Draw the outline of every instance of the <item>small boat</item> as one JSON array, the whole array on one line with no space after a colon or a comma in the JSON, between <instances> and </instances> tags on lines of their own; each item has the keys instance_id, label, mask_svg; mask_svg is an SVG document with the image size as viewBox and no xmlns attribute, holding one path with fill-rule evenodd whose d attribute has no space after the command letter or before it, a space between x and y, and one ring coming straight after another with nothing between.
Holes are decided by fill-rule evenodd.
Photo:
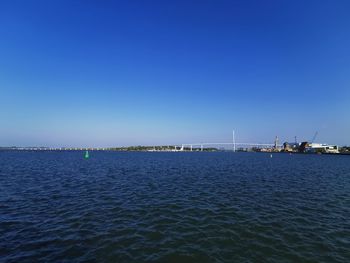
<instances>
[{"instance_id":1,"label":"small boat","mask_svg":"<svg viewBox=\"0 0 350 263\"><path fill-rule=\"evenodd\" d=\"M89 157L89 153L87 149L84 156L85 159L88 159Z\"/></svg>"}]
</instances>

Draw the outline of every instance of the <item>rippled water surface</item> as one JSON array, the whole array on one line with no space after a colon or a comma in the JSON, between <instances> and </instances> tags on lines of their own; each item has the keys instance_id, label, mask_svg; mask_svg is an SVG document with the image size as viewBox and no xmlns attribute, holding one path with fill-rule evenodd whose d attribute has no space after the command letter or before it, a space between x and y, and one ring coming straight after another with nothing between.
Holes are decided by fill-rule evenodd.
<instances>
[{"instance_id":1,"label":"rippled water surface","mask_svg":"<svg viewBox=\"0 0 350 263\"><path fill-rule=\"evenodd\" d=\"M0 152L0 261L7 262L77 262L81 261L100 262L299 262L350 262L350 156L274 154L272 159L269 154L249 153L145 153L91 152L91 159L85 160L82 152L5 152Z\"/></svg>"}]
</instances>

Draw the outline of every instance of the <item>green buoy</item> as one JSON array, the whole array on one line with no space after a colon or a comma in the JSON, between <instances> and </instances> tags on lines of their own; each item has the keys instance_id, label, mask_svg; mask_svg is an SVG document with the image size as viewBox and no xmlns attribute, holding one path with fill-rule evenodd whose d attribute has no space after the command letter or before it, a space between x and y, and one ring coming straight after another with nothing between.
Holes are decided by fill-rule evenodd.
<instances>
[{"instance_id":1,"label":"green buoy","mask_svg":"<svg viewBox=\"0 0 350 263\"><path fill-rule=\"evenodd\" d=\"M90 158L89 157L89 152L86 150L84 157L86 159Z\"/></svg>"}]
</instances>

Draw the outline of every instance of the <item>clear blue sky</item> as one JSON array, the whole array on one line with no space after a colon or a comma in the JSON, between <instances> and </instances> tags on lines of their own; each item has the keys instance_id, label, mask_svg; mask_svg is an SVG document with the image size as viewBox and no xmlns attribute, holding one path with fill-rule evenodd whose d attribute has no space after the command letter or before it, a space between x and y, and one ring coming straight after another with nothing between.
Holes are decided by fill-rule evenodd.
<instances>
[{"instance_id":1,"label":"clear blue sky","mask_svg":"<svg viewBox=\"0 0 350 263\"><path fill-rule=\"evenodd\" d=\"M293 141L295 135L301 140L310 140L315 132L319 132L317 142L350 144L350 1L202 1L61 1L28 1L2 0L0 7L0 145L91 146L102 146L162 144L231 140L232 129L236 129L237 141L272 142L276 134L284 141Z\"/></svg>"}]
</instances>

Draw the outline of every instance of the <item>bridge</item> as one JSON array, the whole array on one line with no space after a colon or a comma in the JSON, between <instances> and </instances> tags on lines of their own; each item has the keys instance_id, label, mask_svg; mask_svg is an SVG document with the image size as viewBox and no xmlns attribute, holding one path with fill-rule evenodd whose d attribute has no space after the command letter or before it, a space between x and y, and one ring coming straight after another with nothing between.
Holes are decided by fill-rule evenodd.
<instances>
[{"instance_id":1,"label":"bridge","mask_svg":"<svg viewBox=\"0 0 350 263\"><path fill-rule=\"evenodd\" d=\"M278 137L276 136L274 143L263 143L241 142L236 142L235 137L235 133L233 130L232 137L232 142L210 142L190 143L180 144L174 145L174 144L167 146L166 151L193 151L194 148L203 151L204 148L210 146L231 146L233 151L235 152L237 148L254 148L254 147L262 149L265 148L275 149L277 150L282 148L282 145L278 143ZM97 147L4 147L13 150L36 151L104 151L108 150L115 149L114 147L103 147L105 148ZM157 151L156 148L163 148L163 146L145 146L141 146L141 150L152 151ZM122 149L126 149L129 147L116 147ZM146 149L153 147L154 150Z\"/></svg>"},{"instance_id":2,"label":"bridge","mask_svg":"<svg viewBox=\"0 0 350 263\"><path fill-rule=\"evenodd\" d=\"M4 147L4 149L16 150L29 151L88 151L101 151L108 150L108 148L104 148L88 147Z\"/></svg>"},{"instance_id":3,"label":"bridge","mask_svg":"<svg viewBox=\"0 0 350 263\"><path fill-rule=\"evenodd\" d=\"M279 142L277 135L274 142L275 143L252 143L240 142L236 142L235 137L235 132L233 129L232 136L232 142L216 142L212 143L208 142L200 143L190 143L182 144L180 150L181 151L182 151L186 148L190 148L190 151L192 151L194 146L195 147L200 147L200 148L202 152L205 146L223 145L222 146L232 145L232 148L235 153L237 147L250 148L256 147L257 148L269 148L280 149L283 147L282 146Z\"/></svg>"},{"instance_id":4,"label":"bridge","mask_svg":"<svg viewBox=\"0 0 350 263\"><path fill-rule=\"evenodd\" d=\"M232 143L234 142L226 142L210 143L207 142L203 143L195 143L181 144L179 151L183 151L186 148L190 148L190 151L197 147L201 149L203 152L203 148L209 146L218 146L222 145L223 146L227 146L231 145L234 152L238 148L255 148L253 147L260 148L280 148L283 146L279 144L277 144L277 145L273 143L249 143L241 142L243 143L238 142Z\"/></svg>"}]
</instances>

